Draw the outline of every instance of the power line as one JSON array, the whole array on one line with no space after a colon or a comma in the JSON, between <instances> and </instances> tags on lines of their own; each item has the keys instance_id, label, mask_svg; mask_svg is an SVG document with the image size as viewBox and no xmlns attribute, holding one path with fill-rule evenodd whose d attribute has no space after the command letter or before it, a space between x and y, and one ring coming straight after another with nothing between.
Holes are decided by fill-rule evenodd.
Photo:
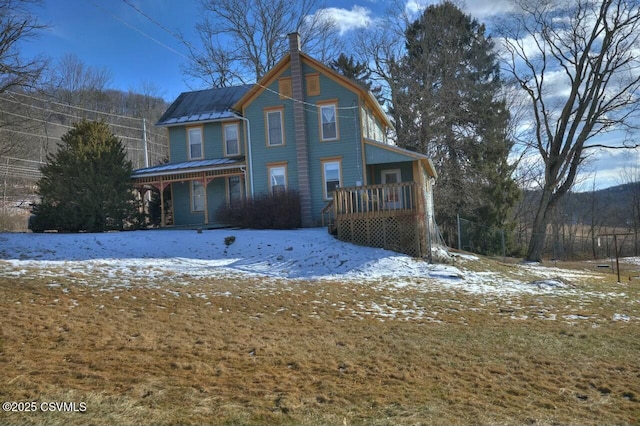
<instances>
[{"instance_id":1,"label":"power line","mask_svg":"<svg viewBox=\"0 0 640 426\"><path fill-rule=\"evenodd\" d=\"M0 110L0 112L11 115L30 120L41 122L43 123L66 128L71 129L74 127L72 126L63 124L26 116L6 111ZM120 135L113 135L122 139L127 139L139 141L143 141L143 137L131 137ZM131 127L118 125L113 123L106 123L110 126L119 127L123 127L129 129L135 130L140 132L143 130L141 129ZM165 145L147 140L146 142L152 145L156 145L165 148ZM67 115L73 118L79 118L68 114L62 114ZM46 111L55 113L55 111L46 110ZM7 130L12 130L10 129L4 129Z\"/></svg>"},{"instance_id":2,"label":"power line","mask_svg":"<svg viewBox=\"0 0 640 426\"><path fill-rule=\"evenodd\" d=\"M204 57L206 57L206 54L188 42L182 37L168 29L162 24L140 9L136 5L131 4L129 0L123 0L123 2L132 8L138 13L182 43L192 50L194 50ZM301 103L301 104L313 107L317 107L319 105L296 99L285 95L280 94L280 92L274 90L257 82L256 81L255 85L275 94L277 94L282 98ZM194 58L188 57L157 41L138 29L125 22L113 15L112 16L126 25L150 38L162 46L179 55L191 62L197 62ZM336 107L337 110L350 110L359 108L358 106L344 107Z\"/></svg>"},{"instance_id":3,"label":"power line","mask_svg":"<svg viewBox=\"0 0 640 426\"><path fill-rule=\"evenodd\" d=\"M45 108L30 104L24 104L16 99L4 98L3 100L15 103L44 111L49 113L66 116L75 119L81 120L83 118L78 116ZM68 128L72 128L72 126L27 116L0 110L2 112L23 118L57 126ZM32 96L24 95L32 99L44 102L50 102L77 109L92 112L96 112L98 111L88 110L83 108L70 105L62 104L38 98ZM133 127L109 122L108 124L113 127L117 127L142 132L142 128ZM112 116L128 118L134 120L144 120L139 118L120 116L113 114L98 112L99 113ZM147 133L159 139L164 137L158 133L152 132L147 130ZM166 146L160 143L147 140L148 144L156 145L165 148ZM127 139L142 140L142 138L134 138L123 136L118 136Z\"/></svg>"},{"instance_id":4,"label":"power line","mask_svg":"<svg viewBox=\"0 0 640 426\"><path fill-rule=\"evenodd\" d=\"M20 158L5 156L0 157L2 158L15 161L17 161L28 162L40 164L45 164L44 162L35 160L20 159Z\"/></svg>"},{"instance_id":5,"label":"power line","mask_svg":"<svg viewBox=\"0 0 640 426\"><path fill-rule=\"evenodd\" d=\"M128 0L123 0L123 2L129 6L142 16L146 18L151 22L185 45L192 51L196 51L201 55L205 56L203 52L199 49L194 46L181 36L177 33L170 30L161 23L142 10L138 7L133 4ZM188 60L192 60L192 58L187 58ZM184 57L184 55L180 55Z\"/></svg>"},{"instance_id":6,"label":"power line","mask_svg":"<svg viewBox=\"0 0 640 426\"><path fill-rule=\"evenodd\" d=\"M36 109L50 113L54 113L55 114L69 117L73 119L81 119L83 118L69 113L61 112L42 107L30 104L25 104L15 99L4 98L5 101L16 103L20 105L27 106L31 108ZM142 128L132 127L114 123L110 123L111 125L127 129L136 130L140 131ZM56 124L45 120L37 120L39 119L28 117L31 119L41 121L47 123Z\"/></svg>"},{"instance_id":7,"label":"power line","mask_svg":"<svg viewBox=\"0 0 640 426\"><path fill-rule=\"evenodd\" d=\"M26 132L12 129L4 128L0 128L0 131L6 131L18 134L35 137L46 138L50 138L52 137L44 135ZM141 138L136 138L118 135L114 135L118 138L123 139L133 140L137 142L141 142L144 140ZM144 151L143 149L137 148L132 147L127 145L123 148L130 150ZM164 145L157 144L155 145L159 145L164 147ZM147 143L151 143L148 140Z\"/></svg>"},{"instance_id":8,"label":"power line","mask_svg":"<svg viewBox=\"0 0 640 426\"><path fill-rule=\"evenodd\" d=\"M93 1L92 2L93 6L103 11L126 26L135 31L148 38L161 46L178 55L188 60L190 60L188 57L154 38L143 31L125 21L112 13L106 9L100 6Z\"/></svg>"},{"instance_id":9,"label":"power line","mask_svg":"<svg viewBox=\"0 0 640 426\"><path fill-rule=\"evenodd\" d=\"M93 113L120 118L134 120L142 121L143 118L134 117L94 110L88 108L76 106L69 104L62 103L54 100L40 98L24 93L16 92L8 90L4 93L8 93L14 95L23 96L35 100L42 102L49 103L61 106L66 108L70 108Z\"/></svg>"}]
</instances>

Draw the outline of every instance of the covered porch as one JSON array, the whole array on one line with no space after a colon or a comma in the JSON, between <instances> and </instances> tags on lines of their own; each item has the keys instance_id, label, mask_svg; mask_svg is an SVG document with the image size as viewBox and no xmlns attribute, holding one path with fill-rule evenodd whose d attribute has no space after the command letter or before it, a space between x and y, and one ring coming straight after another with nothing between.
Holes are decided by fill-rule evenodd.
<instances>
[{"instance_id":1,"label":"covered porch","mask_svg":"<svg viewBox=\"0 0 640 426\"><path fill-rule=\"evenodd\" d=\"M323 226L327 225L330 233L335 234L338 239L360 245L383 248L407 254L414 257L429 257L432 243L431 234L430 216L427 212L424 198L421 194L420 186L415 182L403 182L395 184L387 184L342 188L337 188L334 193L334 198L323 210Z\"/></svg>"},{"instance_id":2,"label":"covered porch","mask_svg":"<svg viewBox=\"0 0 640 426\"><path fill-rule=\"evenodd\" d=\"M391 145L387 145L367 140L364 145L365 184L351 187L336 188L332 200L322 209L322 224L329 226L329 231L341 240L372 247L379 247L418 257L425 257L431 260L432 247L437 239L433 202L433 188L437 175L430 160L427 156Z\"/></svg>"},{"instance_id":3,"label":"covered porch","mask_svg":"<svg viewBox=\"0 0 640 426\"><path fill-rule=\"evenodd\" d=\"M407 254L416 257L431 258L432 247L437 233L433 213L433 188L436 176L432 163L426 156L391 146L386 146L376 143L366 143L365 148L366 179L368 183L360 186L336 188L333 198L322 211L323 226L327 225L330 232L336 235L338 239L361 245L383 248Z\"/></svg>"},{"instance_id":4,"label":"covered porch","mask_svg":"<svg viewBox=\"0 0 640 426\"><path fill-rule=\"evenodd\" d=\"M135 170L132 174L133 185L140 193L144 200L148 191L158 190L160 199L160 227L175 226L209 226L212 222L211 218L212 212L210 206L213 197L219 198L224 196L224 202L229 202L229 196L224 194L228 192L228 183L220 187L225 188L225 192L217 191L214 196L209 189L209 185L213 180L237 177L239 181L242 197L246 196L245 191L245 180L246 170L244 157L236 157L208 160L191 161L180 163L169 163L157 166ZM192 221L176 220L176 202L172 203L170 212L166 212L165 201L165 189L174 184L190 184L197 181L204 189L202 195L202 211L189 212L193 215L198 216L198 220ZM187 194L182 194L183 199L186 195L193 199L194 195L189 188L181 190ZM169 225L166 220L168 216L174 218L173 224ZM176 196L172 190L172 199Z\"/></svg>"}]
</instances>

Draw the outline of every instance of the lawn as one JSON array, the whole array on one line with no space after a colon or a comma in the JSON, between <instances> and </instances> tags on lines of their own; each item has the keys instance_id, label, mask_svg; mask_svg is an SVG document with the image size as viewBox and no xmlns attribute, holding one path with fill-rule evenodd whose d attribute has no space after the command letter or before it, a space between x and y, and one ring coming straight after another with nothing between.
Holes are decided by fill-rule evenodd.
<instances>
[{"instance_id":1,"label":"lawn","mask_svg":"<svg viewBox=\"0 0 640 426\"><path fill-rule=\"evenodd\" d=\"M459 282L454 286L431 276L404 277L401 283L392 279L287 278L223 273L197 274L179 269L155 274L96 260L73 263L0 261L0 400L28 403L9 408L36 410L0 412L0 424L71 425L75 424L364 425L475 424L640 424L640 280L616 282L615 276L598 272L592 264L572 265L583 270L531 267L485 259L458 260ZM527 281L534 291L500 292L502 282ZM495 290L466 291L464 282L480 278ZM559 278L537 281L545 273ZM70 412L51 411L63 407Z\"/></svg>"}]
</instances>

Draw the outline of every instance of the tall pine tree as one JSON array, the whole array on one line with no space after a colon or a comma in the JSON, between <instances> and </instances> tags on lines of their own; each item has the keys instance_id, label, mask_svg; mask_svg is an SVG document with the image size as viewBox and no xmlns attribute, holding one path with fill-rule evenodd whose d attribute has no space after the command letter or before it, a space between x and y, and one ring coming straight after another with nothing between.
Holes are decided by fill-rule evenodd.
<instances>
[{"instance_id":1,"label":"tall pine tree","mask_svg":"<svg viewBox=\"0 0 640 426\"><path fill-rule=\"evenodd\" d=\"M34 208L34 217L30 226L35 232L51 229L67 232L101 232L109 230L121 230L139 224L138 205L131 186L132 164L126 158L124 149L119 139L110 132L108 125L104 121L94 122L83 120L62 136L57 152L49 157L47 163L41 169L42 177L38 183L38 191L42 199Z\"/></svg>"},{"instance_id":2,"label":"tall pine tree","mask_svg":"<svg viewBox=\"0 0 640 426\"><path fill-rule=\"evenodd\" d=\"M518 197L518 188L511 177L512 167L506 162L513 143L506 137L509 115L504 100L500 99L501 82L498 62L491 39L485 36L485 28L448 0L438 5L429 6L419 18L406 29L406 55L393 63L391 88L394 92L395 103L391 109L399 145L428 155L433 159L439 174L435 195L436 218L449 244L455 242L457 214L488 226L502 227L507 221L509 210Z\"/></svg>"},{"instance_id":3,"label":"tall pine tree","mask_svg":"<svg viewBox=\"0 0 640 426\"><path fill-rule=\"evenodd\" d=\"M342 75L354 81L373 94L381 105L385 104L382 95L382 88L378 86L373 87L373 84L371 80L371 72L366 63L362 63L355 60L353 56L348 57L342 52L337 59L330 62L329 65L332 69L338 72Z\"/></svg>"}]
</instances>

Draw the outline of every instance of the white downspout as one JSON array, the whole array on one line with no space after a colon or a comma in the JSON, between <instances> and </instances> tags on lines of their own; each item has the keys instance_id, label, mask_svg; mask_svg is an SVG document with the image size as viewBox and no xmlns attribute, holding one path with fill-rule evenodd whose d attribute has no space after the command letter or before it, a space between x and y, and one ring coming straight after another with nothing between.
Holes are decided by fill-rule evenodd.
<instances>
[{"instance_id":1,"label":"white downspout","mask_svg":"<svg viewBox=\"0 0 640 426\"><path fill-rule=\"evenodd\" d=\"M250 192L251 198L254 198L254 179L252 163L252 151L251 142L250 123L248 119L238 115L238 118L246 122L247 130L248 162L250 178Z\"/></svg>"}]
</instances>

